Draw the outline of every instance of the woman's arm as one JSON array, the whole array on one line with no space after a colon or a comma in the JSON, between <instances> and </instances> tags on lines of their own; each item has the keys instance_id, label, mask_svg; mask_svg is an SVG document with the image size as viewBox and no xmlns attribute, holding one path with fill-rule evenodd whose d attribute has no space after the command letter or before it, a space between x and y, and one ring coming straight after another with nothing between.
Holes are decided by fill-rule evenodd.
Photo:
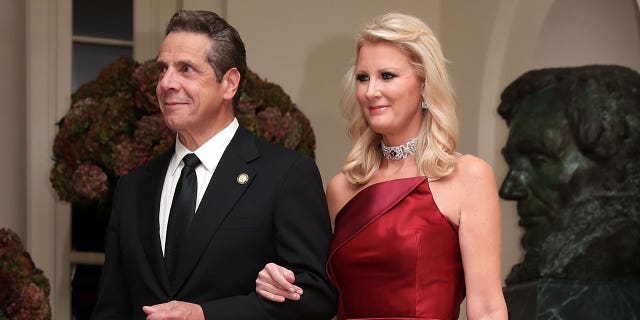
<instances>
[{"instance_id":1,"label":"woman's arm","mask_svg":"<svg viewBox=\"0 0 640 320\"><path fill-rule=\"evenodd\" d=\"M256 281L256 292L260 295L270 300L277 302L283 302L287 299L294 300L299 300L304 290L293 284L295 281L294 273L290 270L274 263L268 263L258 274Z\"/></svg>"},{"instance_id":2,"label":"woman's arm","mask_svg":"<svg viewBox=\"0 0 640 320\"><path fill-rule=\"evenodd\" d=\"M469 320L486 319L507 319L507 310L502 291L501 272L501 227L499 202L495 180L492 169L484 160L471 156L465 156L460 158L457 166L459 177L458 189L461 196L460 211L459 237L466 284L467 316Z\"/></svg>"}]
</instances>

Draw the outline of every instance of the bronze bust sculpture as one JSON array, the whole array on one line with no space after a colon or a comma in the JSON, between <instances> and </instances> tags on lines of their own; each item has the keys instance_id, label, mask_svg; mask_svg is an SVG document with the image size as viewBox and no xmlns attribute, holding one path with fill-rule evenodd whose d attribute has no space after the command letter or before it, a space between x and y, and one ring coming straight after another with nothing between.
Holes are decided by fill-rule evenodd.
<instances>
[{"instance_id":1,"label":"bronze bust sculpture","mask_svg":"<svg viewBox=\"0 0 640 320\"><path fill-rule=\"evenodd\" d=\"M519 224L524 230L522 245L525 251L524 260L513 268L505 281L509 285L546 277L551 278L583 280L607 280L640 278L640 75L631 69L618 66L591 65L581 67L544 69L527 72L507 87L502 94L498 112L511 128L503 154L510 169L500 188L500 198L517 201Z\"/></svg>"}]
</instances>

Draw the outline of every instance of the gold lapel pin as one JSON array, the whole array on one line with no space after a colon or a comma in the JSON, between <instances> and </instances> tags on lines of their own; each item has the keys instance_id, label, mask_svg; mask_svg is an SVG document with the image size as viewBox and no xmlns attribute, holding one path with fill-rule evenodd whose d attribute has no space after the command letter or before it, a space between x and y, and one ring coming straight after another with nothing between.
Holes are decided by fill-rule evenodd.
<instances>
[{"instance_id":1,"label":"gold lapel pin","mask_svg":"<svg viewBox=\"0 0 640 320\"><path fill-rule=\"evenodd\" d=\"M249 178L248 174L246 173L242 173L237 176L237 182L242 185L246 184L248 182Z\"/></svg>"}]
</instances>

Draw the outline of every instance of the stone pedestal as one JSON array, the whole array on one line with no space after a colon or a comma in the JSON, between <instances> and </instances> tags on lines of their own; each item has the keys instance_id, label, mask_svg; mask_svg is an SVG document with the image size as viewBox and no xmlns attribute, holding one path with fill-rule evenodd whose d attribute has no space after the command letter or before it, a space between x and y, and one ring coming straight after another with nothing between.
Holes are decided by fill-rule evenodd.
<instances>
[{"instance_id":1,"label":"stone pedestal","mask_svg":"<svg viewBox=\"0 0 640 320\"><path fill-rule=\"evenodd\" d=\"M640 319L640 280L615 282L548 279L538 279L540 280L505 287L504 292L510 320L552 320L569 320L578 319L582 320L597 319L615 320Z\"/></svg>"}]
</instances>

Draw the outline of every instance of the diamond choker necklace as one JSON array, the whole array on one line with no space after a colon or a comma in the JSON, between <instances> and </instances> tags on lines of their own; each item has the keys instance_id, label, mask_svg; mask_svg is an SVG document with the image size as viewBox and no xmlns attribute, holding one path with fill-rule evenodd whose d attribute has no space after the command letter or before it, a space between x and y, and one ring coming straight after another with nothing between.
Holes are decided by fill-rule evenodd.
<instances>
[{"instance_id":1,"label":"diamond choker necklace","mask_svg":"<svg viewBox=\"0 0 640 320\"><path fill-rule=\"evenodd\" d=\"M384 142L385 141L381 141L381 145L382 153L385 158L389 160L395 160L406 159L408 155L412 155L415 154L417 145L417 136L403 145L397 146L386 146Z\"/></svg>"}]
</instances>

